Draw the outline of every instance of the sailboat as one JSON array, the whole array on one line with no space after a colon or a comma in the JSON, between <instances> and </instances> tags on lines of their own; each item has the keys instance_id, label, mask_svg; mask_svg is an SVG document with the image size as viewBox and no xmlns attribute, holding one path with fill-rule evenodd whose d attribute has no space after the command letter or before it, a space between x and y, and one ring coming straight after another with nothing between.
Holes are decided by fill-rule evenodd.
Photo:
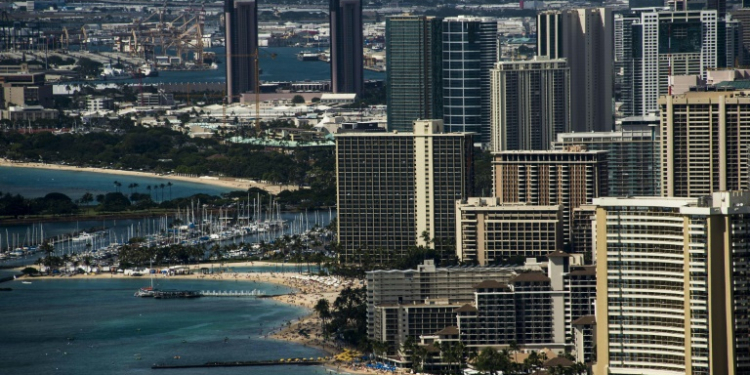
<instances>
[{"instance_id":1,"label":"sailboat","mask_svg":"<svg viewBox=\"0 0 750 375\"><path fill-rule=\"evenodd\" d=\"M154 294L157 290L154 289L153 280L153 273L151 273L152 267L152 262L150 262L149 270L150 276L151 274L150 281L150 286L141 288L137 291L134 294L135 297L140 297L145 298L150 297L154 297Z\"/></svg>"}]
</instances>

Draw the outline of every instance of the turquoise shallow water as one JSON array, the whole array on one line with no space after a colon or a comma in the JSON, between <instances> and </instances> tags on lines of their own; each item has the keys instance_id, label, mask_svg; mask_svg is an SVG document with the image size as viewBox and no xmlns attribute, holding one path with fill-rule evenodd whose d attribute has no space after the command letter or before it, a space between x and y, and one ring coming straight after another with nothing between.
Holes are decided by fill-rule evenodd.
<instances>
[{"instance_id":1,"label":"turquoise shallow water","mask_svg":"<svg viewBox=\"0 0 750 375\"><path fill-rule=\"evenodd\" d=\"M260 332L306 314L307 310L263 299L245 298L202 298L191 300L159 300L135 298L132 292L150 282L145 279L52 280L32 280L32 284L23 284L17 281L0 284L4 287L13 287L13 292L0 292L0 370L1 374L134 374L153 373L150 367L153 363L188 364L221 361L276 359L283 357L315 357L325 354L315 349L262 338ZM160 370L160 374L290 374L309 375L326 373L322 367L279 366L275 367ZM227 281L181 280L156 279L162 288L205 289L217 290L260 289L270 293L287 292L287 288L268 284Z\"/></svg>"},{"instance_id":2,"label":"turquoise shallow water","mask_svg":"<svg viewBox=\"0 0 750 375\"><path fill-rule=\"evenodd\" d=\"M126 194L130 192L127 186L132 183L136 183L140 186L136 189L141 193L148 193L146 187L149 185L153 186L172 182L172 198L185 197L200 193L215 195L231 191L230 189L204 184L175 181L159 178L113 175L109 174L78 171L68 171L28 168L6 167L0 167L0 192L5 193L20 194L27 198L41 197L51 192L59 192L67 195L72 199L78 199L87 192L97 195L115 191L114 180L122 183L121 191ZM160 188L151 192L157 202L161 201L162 190ZM169 199L169 187L164 187L164 199Z\"/></svg>"}]
</instances>

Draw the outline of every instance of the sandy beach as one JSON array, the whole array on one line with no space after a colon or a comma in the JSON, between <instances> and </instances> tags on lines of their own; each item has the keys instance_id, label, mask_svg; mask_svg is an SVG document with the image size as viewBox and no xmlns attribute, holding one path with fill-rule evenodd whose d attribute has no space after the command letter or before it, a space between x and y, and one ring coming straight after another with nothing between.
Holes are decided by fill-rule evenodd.
<instances>
[{"instance_id":1,"label":"sandy beach","mask_svg":"<svg viewBox=\"0 0 750 375\"><path fill-rule=\"evenodd\" d=\"M195 177L171 175L164 175L148 172L132 171L109 169L86 167L85 168L66 165L62 165L41 163L25 163L15 162L5 159L0 159L0 166L5 167L32 168L71 171L78 171L128 176L158 178L167 180L188 182L206 184L240 190L246 190L253 187L259 188L273 194L277 194L284 190L297 190L297 186L291 185L283 185L271 184L255 181L248 179L224 177L211 177L207 176Z\"/></svg>"}]
</instances>

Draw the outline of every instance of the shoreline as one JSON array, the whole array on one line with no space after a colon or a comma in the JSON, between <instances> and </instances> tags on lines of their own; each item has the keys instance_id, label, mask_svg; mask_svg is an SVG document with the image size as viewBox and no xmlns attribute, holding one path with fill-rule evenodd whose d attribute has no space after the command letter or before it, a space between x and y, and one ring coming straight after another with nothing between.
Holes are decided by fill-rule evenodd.
<instances>
[{"instance_id":1,"label":"shoreline","mask_svg":"<svg viewBox=\"0 0 750 375\"><path fill-rule=\"evenodd\" d=\"M195 177L168 175L162 175L151 172L134 171L130 171L89 167L80 167L65 165L24 162L17 162L6 159L0 159L0 167L8 167L72 171L87 172L105 174L137 177L156 178L167 180L196 183L209 185L231 189L246 190L250 188L255 187L276 195L285 190L294 191L298 189L296 185L278 185L259 182L248 179L228 177L211 177L207 176Z\"/></svg>"},{"instance_id":2,"label":"shoreline","mask_svg":"<svg viewBox=\"0 0 750 375\"><path fill-rule=\"evenodd\" d=\"M293 292L266 298L280 303L303 308L308 311L300 317L292 317L280 326L271 327L269 331L264 331L260 334L262 339L281 341L313 348L326 352L328 357L332 357L342 352L345 347L338 345L332 340L324 340L321 327L321 320L314 311L314 307L319 299L326 298L332 307L335 300L346 286L356 286L357 280L325 276L320 277L291 272L220 272L206 275L197 273L186 275L164 276L159 275L158 278L166 278L190 280L204 280L231 281L252 283L257 282L285 286L291 288ZM374 370L360 367L355 369L352 364L336 362L330 359L323 366L327 374L376 374ZM116 278L120 279L131 278L146 279L142 276L138 277L128 276L121 274L99 273L101 274L84 274L69 276L38 276L34 277L22 276L17 280L50 279L97 279ZM274 266L278 263L260 262L242 262L233 264L239 266ZM191 269L197 269L211 265L211 263L204 263L197 265L190 265ZM226 263L222 268L227 268Z\"/></svg>"}]
</instances>

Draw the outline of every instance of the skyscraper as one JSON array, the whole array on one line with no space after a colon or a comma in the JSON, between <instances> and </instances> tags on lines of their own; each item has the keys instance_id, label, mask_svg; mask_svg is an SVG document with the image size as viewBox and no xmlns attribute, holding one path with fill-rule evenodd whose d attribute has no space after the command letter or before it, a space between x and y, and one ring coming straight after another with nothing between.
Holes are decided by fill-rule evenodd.
<instances>
[{"instance_id":1,"label":"skyscraper","mask_svg":"<svg viewBox=\"0 0 750 375\"><path fill-rule=\"evenodd\" d=\"M562 150L571 146L582 146L589 150L601 150L608 151L608 166L609 176L607 196L613 197L632 196L660 196L659 184L660 176L658 171L659 161L659 143L657 126L629 126L623 125L620 130L607 132L585 132L563 133L557 135L557 139L553 143L553 149ZM658 119L655 115L652 119Z\"/></svg>"},{"instance_id":2,"label":"skyscraper","mask_svg":"<svg viewBox=\"0 0 750 375\"><path fill-rule=\"evenodd\" d=\"M330 0L330 11L329 15L331 39L331 84L333 93L355 93L360 97L364 90L363 67L363 40L362 7L361 0Z\"/></svg>"},{"instance_id":3,"label":"skyscraper","mask_svg":"<svg viewBox=\"0 0 750 375\"><path fill-rule=\"evenodd\" d=\"M491 72L491 107L492 115L491 122L492 140L491 149L495 152L510 150L547 150L558 133L570 131L570 79L568 67L564 59L551 60L538 57L529 61L497 62Z\"/></svg>"},{"instance_id":4,"label":"skyscraper","mask_svg":"<svg viewBox=\"0 0 750 375\"><path fill-rule=\"evenodd\" d=\"M490 141L491 104L490 97L490 72L496 60L497 48L497 20L493 18L459 16L443 19L442 47L443 53L442 71L443 77L443 116L446 132L472 132L477 134L475 141L488 145Z\"/></svg>"},{"instance_id":5,"label":"skyscraper","mask_svg":"<svg viewBox=\"0 0 750 375\"><path fill-rule=\"evenodd\" d=\"M561 205L563 209L563 221L564 243L569 243L574 210L582 205L590 204L594 198L604 196L607 192L608 161L606 151L587 151L578 146L559 151L507 151L494 153L493 169L495 196L499 198L499 203L509 203L520 202L538 206Z\"/></svg>"},{"instance_id":6,"label":"skyscraper","mask_svg":"<svg viewBox=\"0 0 750 375\"><path fill-rule=\"evenodd\" d=\"M472 135L465 133L442 133L442 120L423 120L414 122L413 132L365 133L345 133L336 135L338 234L342 249L341 262L358 262L367 257L374 262L385 262L405 255L409 248L420 245L431 246L424 239L424 235L435 242L435 246L439 251L446 250L455 251L450 245L455 239L455 201L469 197L473 181L472 156Z\"/></svg>"},{"instance_id":7,"label":"skyscraper","mask_svg":"<svg viewBox=\"0 0 750 375\"><path fill-rule=\"evenodd\" d=\"M750 242L750 192L720 192L704 198L595 198L596 212L597 304L596 309L597 339L597 360L594 374L731 374L736 375L750 373L750 328L748 298Z\"/></svg>"},{"instance_id":8,"label":"skyscraper","mask_svg":"<svg viewBox=\"0 0 750 375\"><path fill-rule=\"evenodd\" d=\"M719 191L747 189L750 176L748 165L750 157L750 98L747 91L729 92L688 92L682 95L669 95L659 99L661 115L661 174L662 196L693 197L700 197Z\"/></svg>"},{"instance_id":9,"label":"skyscraper","mask_svg":"<svg viewBox=\"0 0 750 375\"><path fill-rule=\"evenodd\" d=\"M411 132L413 121L419 119L442 119L442 66L441 37L442 23L436 17L404 15L386 18L386 43L387 103L388 129Z\"/></svg>"},{"instance_id":10,"label":"skyscraper","mask_svg":"<svg viewBox=\"0 0 750 375\"><path fill-rule=\"evenodd\" d=\"M537 23L537 54L551 59L566 58L570 71L570 91L575 94L570 98L572 130L577 132L586 131L608 131L612 129L614 119L612 97L614 80L613 75L614 38L613 15L609 8L590 8L558 11L550 11L539 13Z\"/></svg>"},{"instance_id":11,"label":"skyscraper","mask_svg":"<svg viewBox=\"0 0 750 375\"><path fill-rule=\"evenodd\" d=\"M623 40L617 40L618 50L622 52L624 61L618 64L623 68L623 79L619 91L623 103L622 111L625 116L640 116L655 112L658 108L657 100L660 96L669 94L670 90L668 76L673 75L698 75L705 79L708 70L730 66L735 62L737 26L727 25L727 20L719 19L717 10L668 11L653 9L648 9L631 12L618 21L618 27L623 29L616 34Z\"/></svg>"},{"instance_id":12,"label":"skyscraper","mask_svg":"<svg viewBox=\"0 0 750 375\"><path fill-rule=\"evenodd\" d=\"M256 82L256 59L251 56L257 52L258 44L257 5L255 0L225 0L226 66L227 102L237 101L240 94L255 90Z\"/></svg>"}]
</instances>

